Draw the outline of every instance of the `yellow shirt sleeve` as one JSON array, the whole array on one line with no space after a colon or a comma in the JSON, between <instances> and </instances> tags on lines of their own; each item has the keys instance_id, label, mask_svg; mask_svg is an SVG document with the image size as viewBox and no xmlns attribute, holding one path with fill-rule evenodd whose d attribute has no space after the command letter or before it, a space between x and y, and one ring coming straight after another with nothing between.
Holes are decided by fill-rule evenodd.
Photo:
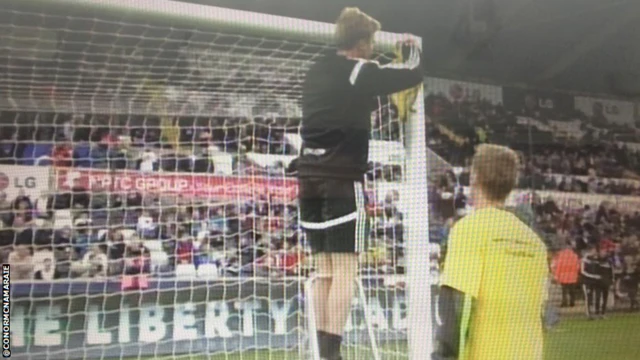
<instances>
[{"instance_id":1,"label":"yellow shirt sleeve","mask_svg":"<svg viewBox=\"0 0 640 360\"><path fill-rule=\"evenodd\" d=\"M443 271L441 278L441 284L453 288L477 298L479 294L480 284L482 278L483 264L483 237L478 234L473 233L471 224L464 219L454 226L449 236Z\"/></svg>"}]
</instances>

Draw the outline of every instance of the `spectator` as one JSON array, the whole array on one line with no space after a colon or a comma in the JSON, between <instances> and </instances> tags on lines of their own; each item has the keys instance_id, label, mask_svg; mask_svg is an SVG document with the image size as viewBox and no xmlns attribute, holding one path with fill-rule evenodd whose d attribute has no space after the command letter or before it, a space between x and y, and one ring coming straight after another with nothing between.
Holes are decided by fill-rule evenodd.
<instances>
[{"instance_id":1,"label":"spectator","mask_svg":"<svg viewBox=\"0 0 640 360\"><path fill-rule=\"evenodd\" d=\"M578 281L578 277L580 270L580 260L576 253L570 248L565 248L557 253L553 258L552 269L556 282L560 284L562 288L562 298L561 307L574 307Z\"/></svg>"},{"instance_id":2,"label":"spectator","mask_svg":"<svg viewBox=\"0 0 640 360\"><path fill-rule=\"evenodd\" d=\"M136 275L144 273L148 273L149 263L149 257L148 251L143 245L140 241L133 241L125 247L124 267L124 271L126 275Z\"/></svg>"},{"instance_id":3,"label":"spectator","mask_svg":"<svg viewBox=\"0 0 640 360\"><path fill-rule=\"evenodd\" d=\"M200 241L196 247L197 248L196 253L194 257L196 268L202 264L217 264L213 256L214 252L213 253L212 247L208 238L205 238Z\"/></svg>"},{"instance_id":4,"label":"spectator","mask_svg":"<svg viewBox=\"0 0 640 360\"><path fill-rule=\"evenodd\" d=\"M11 226L19 231L21 231L33 225L34 220L31 202L28 197L24 196L19 196L14 202L14 209L13 213L9 216L9 222L10 226Z\"/></svg>"},{"instance_id":5,"label":"spectator","mask_svg":"<svg viewBox=\"0 0 640 360\"><path fill-rule=\"evenodd\" d=\"M30 247L26 245L14 245L14 251L10 253L8 258L8 262L11 266L12 274L11 272L12 280L28 280L33 279L34 269L34 265Z\"/></svg>"},{"instance_id":6,"label":"spectator","mask_svg":"<svg viewBox=\"0 0 640 360\"><path fill-rule=\"evenodd\" d=\"M193 242L192 238L188 236L181 236L178 240L176 247L176 258L177 264L193 264L194 249Z\"/></svg>"},{"instance_id":7,"label":"spectator","mask_svg":"<svg viewBox=\"0 0 640 360\"><path fill-rule=\"evenodd\" d=\"M191 236L195 237L199 235L199 233L206 231L207 227L206 223L201 217L201 212L197 209L192 209L191 214L188 224L190 230L189 232Z\"/></svg>"},{"instance_id":8,"label":"spectator","mask_svg":"<svg viewBox=\"0 0 640 360\"><path fill-rule=\"evenodd\" d=\"M227 223L226 225L226 220L223 215L223 210L221 207L217 207L209 210L209 217L207 225L207 228L210 233L217 234L224 234L228 232Z\"/></svg>"},{"instance_id":9,"label":"spectator","mask_svg":"<svg viewBox=\"0 0 640 360\"><path fill-rule=\"evenodd\" d=\"M158 156L155 152L148 148L145 148L143 152L140 156L139 170L145 172L151 172L157 169Z\"/></svg>"},{"instance_id":10,"label":"spectator","mask_svg":"<svg viewBox=\"0 0 640 360\"><path fill-rule=\"evenodd\" d=\"M598 269L597 271L601 278L597 282L596 298L595 302L596 308L596 313L600 318L604 318L606 314L610 289L613 283L613 266L610 254L608 250L599 247L598 252Z\"/></svg>"},{"instance_id":11,"label":"spectator","mask_svg":"<svg viewBox=\"0 0 640 360\"><path fill-rule=\"evenodd\" d=\"M101 146L108 148L112 148L118 145L119 141L117 136L110 130L109 129L105 129L100 137L100 141L99 142Z\"/></svg>"},{"instance_id":12,"label":"spectator","mask_svg":"<svg viewBox=\"0 0 640 360\"><path fill-rule=\"evenodd\" d=\"M153 217L151 216L150 212L145 210L137 220L137 224L136 229L139 236L144 239L152 239L157 238L158 225L154 221Z\"/></svg>"},{"instance_id":13,"label":"spectator","mask_svg":"<svg viewBox=\"0 0 640 360\"><path fill-rule=\"evenodd\" d=\"M62 135L65 140L71 141L75 140L74 137L74 120L72 117L71 119L65 120L62 126Z\"/></svg>"},{"instance_id":14,"label":"spectator","mask_svg":"<svg viewBox=\"0 0 640 360\"><path fill-rule=\"evenodd\" d=\"M13 219L12 221L13 216L12 211L12 205L11 201L8 201L6 193L0 191L0 223L10 227L12 225Z\"/></svg>"},{"instance_id":15,"label":"spectator","mask_svg":"<svg viewBox=\"0 0 640 360\"><path fill-rule=\"evenodd\" d=\"M143 199L142 194L138 192L130 192L127 194L126 201L126 207L132 209L136 210L142 206L142 203Z\"/></svg>"},{"instance_id":16,"label":"spectator","mask_svg":"<svg viewBox=\"0 0 640 360\"><path fill-rule=\"evenodd\" d=\"M69 246L63 245L54 247L54 256L56 267L57 272L59 277L64 279L72 277L74 274L73 270L78 269L75 265L77 259L77 255L75 251Z\"/></svg>"},{"instance_id":17,"label":"spectator","mask_svg":"<svg viewBox=\"0 0 640 360\"><path fill-rule=\"evenodd\" d=\"M126 248L124 241L124 237L121 232L117 231L110 231L108 235L107 244L107 255L109 262L109 270L108 270L110 274L122 274L124 269L124 260Z\"/></svg>"},{"instance_id":18,"label":"spectator","mask_svg":"<svg viewBox=\"0 0 640 360\"><path fill-rule=\"evenodd\" d=\"M36 247L33 256L33 262L35 266L36 269L39 269L47 258L48 259L55 263L55 258L54 254L49 246L42 246L40 247Z\"/></svg>"},{"instance_id":19,"label":"spectator","mask_svg":"<svg viewBox=\"0 0 640 360\"><path fill-rule=\"evenodd\" d=\"M70 245L72 241L72 232L70 228L69 227L65 227L61 229L54 232L54 245Z\"/></svg>"},{"instance_id":20,"label":"spectator","mask_svg":"<svg viewBox=\"0 0 640 360\"><path fill-rule=\"evenodd\" d=\"M72 243L74 246L75 251L77 251L79 256L83 256L92 242L94 242L94 239L92 235L92 228L91 230L92 221L90 218L88 213L82 212L75 218L73 226Z\"/></svg>"},{"instance_id":21,"label":"spectator","mask_svg":"<svg viewBox=\"0 0 640 360\"><path fill-rule=\"evenodd\" d=\"M104 278L107 276L108 266L108 259L106 254L104 253L99 245L92 245L88 251L85 254L82 260L82 265L85 270L83 274L84 277L97 277Z\"/></svg>"},{"instance_id":22,"label":"spectator","mask_svg":"<svg viewBox=\"0 0 640 360\"><path fill-rule=\"evenodd\" d=\"M42 265L35 267L36 270L34 274L34 279L39 280L51 281L55 278L59 278L59 273L57 272L53 257L51 258L44 258Z\"/></svg>"},{"instance_id":23,"label":"spectator","mask_svg":"<svg viewBox=\"0 0 640 360\"><path fill-rule=\"evenodd\" d=\"M64 142L56 145L53 149L52 154L53 162L53 166L60 167L68 167L72 166L73 156L73 148L72 143L68 142Z\"/></svg>"},{"instance_id":24,"label":"spectator","mask_svg":"<svg viewBox=\"0 0 640 360\"><path fill-rule=\"evenodd\" d=\"M633 257L629 256L625 258L623 265L623 269L619 283L619 292L626 293L629 301L629 311L636 311L640 310L637 297L638 289L640 282L640 266L638 266L638 260Z\"/></svg>"},{"instance_id":25,"label":"spectator","mask_svg":"<svg viewBox=\"0 0 640 360\"><path fill-rule=\"evenodd\" d=\"M32 209L33 207L31 200L27 194L26 196L24 189L20 189L20 190L18 195L14 201L14 208L16 209L23 210Z\"/></svg>"},{"instance_id":26,"label":"spectator","mask_svg":"<svg viewBox=\"0 0 640 360\"><path fill-rule=\"evenodd\" d=\"M587 247L581 260L580 280L585 294L585 302L586 312L589 320L595 319L598 314L599 304L594 304L594 300L599 299L598 292L599 292L602 278L600 272L599 274L600 269L598 265L598 255L596 247L593 244Z\"/></svg>"},{"instance_id":27,"label":"spectator","mask_svg":"<svg viewBox=\"0 0 640 360\"><path fill-rule=\"evenodd\" d=\"M56 271L55 256L50 247L48 246L41 246L35 250L33 255L34 273L34 278L44 280L51 280L55 278L57 274Z\"/></svg>"}]
</instances>

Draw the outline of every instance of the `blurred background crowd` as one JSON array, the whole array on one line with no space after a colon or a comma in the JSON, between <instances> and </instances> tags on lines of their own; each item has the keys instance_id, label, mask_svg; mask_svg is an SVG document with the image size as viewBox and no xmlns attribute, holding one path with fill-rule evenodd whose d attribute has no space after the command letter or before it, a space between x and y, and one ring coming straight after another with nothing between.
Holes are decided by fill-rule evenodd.
<instances>
[{"instance_id":1,"label":"blurred background crowd","mask_svg":"<svg viewBox=\"0 0 640 360\"><path fill-rule=\"evenodd\" d=\"M592 248L600 249L599 255L612 265L615 275L612 294L617 299L627 299L627 291L635 300L640 273L639 269L640 229L640 205L634 201L640 194L640 130L632 117L623 125L607 119L602 103L594 102L589 114L575 109L562 111L543 107L534 97L524 96L521 109L477 96L455 96L461 89L454 84L447 92L430 93L425 99L429 148L454 168L443 172L431 185L431 198L437 210L434 218L442 224L440 240L446 246L446 235L457 219L464 215L466 204L465 188L470 180L468 170L475 146L482 143L493 143L509 146L520 153L522 166L518 188L528 190L525 196L519 196L509 204L509 208L538 231L547 242L556 281L563 279L560 260L567 250L581 259ZM580 268L577 262L577 267L569 267L574 286L579 285ZM563 305L569 304L564 298ZM632 286L627 286L630 278Z\"/></svg>"},{"instance_id":2,"label":"blurred background crowd","mask_svg":"<svg viewBox=\"0 0 640 360\"><path fill-rule=\"evenodd\" d=\"M35 196L20 192L14 198L0 192L0 257L14 266L15 279L58 279L136 275L214 278L225 276L296 276L310 270L303 232L298 226L296 201L275 199L266 195L228 199L116 188L95 188L83 181L62 187L52 169L47 176L54 176L47 191ZM610 196L640 197L640 148L628 145L640 142L640 134L635 125L615 125L595 107L592 116L576 111L568 113L541 109L526 101L522 111L507 110L503 105L478 98L451 99L447 94L432 92L425 99L429 169L430 233L424 237L430 243L432 268L435 272L446 247L447 231L470 209L467 203L468 169L475 145L482 143L504 144L516 149L522 157L522 173L518 187L526 193L510 203L515 212L521 204L530 210L519 213L541 233L553 251L569 248L578 254L591 245L606 247L617 270L638 265L640 244L640 207L624 206ZM82 115L3 111L0 116L0 169L9 174L13 166L37 166L57 169L73 168L105 171L113 175L129 172L149 174L175 173L227 177L294 178L296 169L298 119L288 118L179 117ZM370 251L362 255L363 273L395 274L404 272L403 241L403 211L397 186L382 186L400 182L403 170L398 161L372 159L368 175L369 211L373 220ZM385 145L398 140L402 131L396 106L382 100L373 115L373 139ZM603 195L605 200L587 203L579 201L581 195Z\"/></svg>"},{"instance_id":3,"label":"blurred background crowd","mask_svg":"<svg viewBox=\"0 0 640 360\"><path fill-rule=\"evenodd\" d=\"M48 190L32 196L23 191L12 199L2 192L0 243L2 260L14 264L14 279L57 279L146 274L153 276L167 276L213 278L224 276L288 276L301 274L309 269L302 233L297 223L297 206L295 201L279 201L267 196L241 196L232 200L143 191L136 189L95 188L86 182L72 180L68 187L55 180ZM263 177L276 179L295 176L295 144L285 139L286 134L297 135L297 121L285 119L175 118L170 126L159 117L76 116L61 114L2 112L0 124L0 171L9 178L12 171L30 166L57 169L71 168L104 171L114 174L127 173L201 175L215 177ZM396 205L398 194L392 191L371 205L369 211L376 216L371 235L381 244L402 243L401 215ZM380 246L370 254L363 255L363 271L395 272L399 267L395 248ZM400 175L399 166L384 166L372 163L368 177L397 181ZM46 176L58 176L52 169Z\"/></svg>"}]
</instances>

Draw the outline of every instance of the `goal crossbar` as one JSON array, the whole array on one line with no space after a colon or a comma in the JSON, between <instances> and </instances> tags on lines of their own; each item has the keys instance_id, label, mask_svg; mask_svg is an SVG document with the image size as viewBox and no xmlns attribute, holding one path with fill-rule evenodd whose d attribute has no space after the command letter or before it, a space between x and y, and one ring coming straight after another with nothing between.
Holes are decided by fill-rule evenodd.
<instances>
[{"instance_id":1,"label":"goal crossbar","mask_svg":"<svg viewBox=\"0 0 640 360\"><path fill-rule=\"evenodd\" d=\"M6 0L5 3L41 9L62 9L67 13L74 11L99 11L103 14L113 14L122 19L167 21L178 25L223 31L227 30L246 35L266 37L274 37L292 41L312 41L320 43L331 43L333 39L334 28L333 24L253 12L205 5L164 0L14 0ZM400 34L380 31L376 35L375 41L378 49L382 51L392 50L397 42L404 37Z\"/></svg>"}]
</instances>

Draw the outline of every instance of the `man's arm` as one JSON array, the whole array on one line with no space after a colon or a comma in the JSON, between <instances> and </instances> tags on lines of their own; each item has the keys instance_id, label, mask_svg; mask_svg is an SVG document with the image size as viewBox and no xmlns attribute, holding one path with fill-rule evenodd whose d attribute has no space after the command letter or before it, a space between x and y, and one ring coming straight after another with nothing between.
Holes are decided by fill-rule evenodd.
<instances>
[{"instance_id":1,"label":"man's arm","mask_svg":"<svg viewBox=\"0 0 640 360\"><path fill-rule=\"evenodd\" d=\"M473 299L478 297L482 275L484 253L482 241L476 235L472 224L467 223L466 218L457 223L450 232L448 243L448 249L445 259L439 295L437 318L436 343L432 359L437 360L445 359L450 360L458 359L464 352L472 310Z\"/></svg>"},{"instance_id":2,"label":"man's arm","mask_svg":"<svg viewBox=\"0 0 640 360\"><path fill-rule=\"evenodd\" d=\"M407 61L401 64L390 64L382 66L378 63L374 61L361 60L357 62L352 71L349 79L350 83L360 91L375 96L380 96L389 95L407 89L414 87L421 83L424 77L422 68L420 51L417 46L410 46L409 55Z\"/></svg>"},{"instance_id":3,"label":"man's arm","mask_svg":"<svg viewBox=\"0 0 640 360\"><path fill-rule=\"evenodd\" d=\"M473 302L473 297L448 286L442 286L439 291L438 308L436 316L437 326L435 338L435 348L431 358L433 360L451 360L458 359L466 341Z\"/></svg>"}]
</instances>

